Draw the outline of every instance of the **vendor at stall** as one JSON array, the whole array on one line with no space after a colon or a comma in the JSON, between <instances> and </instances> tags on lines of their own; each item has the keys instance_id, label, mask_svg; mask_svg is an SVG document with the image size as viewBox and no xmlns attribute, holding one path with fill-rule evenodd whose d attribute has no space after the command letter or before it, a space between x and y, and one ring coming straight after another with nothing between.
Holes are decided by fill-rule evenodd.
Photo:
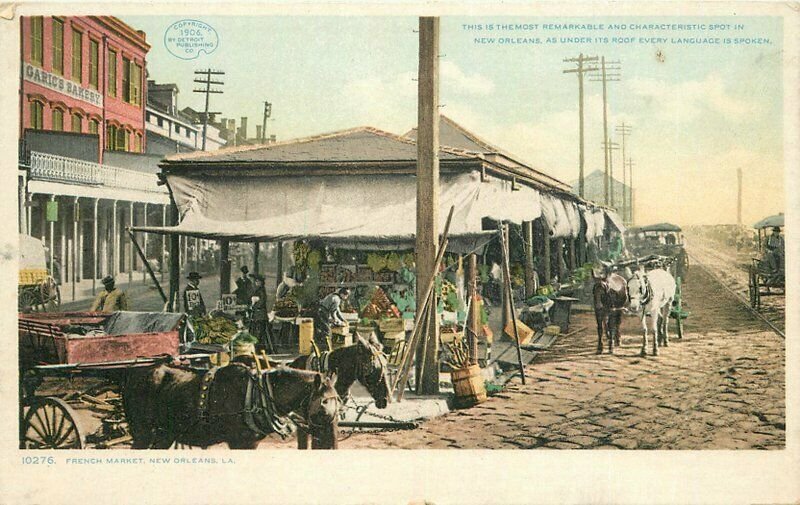
<instances>
[{"instance_id":1,"label":"vendor at stall","mask_svg":"<svg viewBox=\"0 0 800 505\"><path fill-rule=\"evenodd\" d=\"M254 283L248 275L249 271L248 266L243 266L240 268L241 274L235 281L237 287L235 291L236 298L239 305L249 305L253 294L253 287Z\"/></svg>"},{"instance_id":2,"label":"vendor at stall","mask_svg":"<svg viewBox=\"0 0 800 505\"><path fill-rule=\"evenodd\" d=\"M288 272L284 272L282 282L278 285L276 293L276 300L281 300L289 296L294 287L302 285L303 279L297 272L296 267L291 267Z\"/></svg>"},{"instance_id":3,"label":"vendor at stall","mask_svg":"<svg viewBox=\"0 0 800 505\"><path fill-rule=\"evenodd\" d=\"M254 284L252 297L250 324L250 331L258 340L263 346L268 353L274 353L268 320L267 309L267 296L265 286L265 276L258 274L253 274Z\"/></svg>"},{"instance_id":4,"label":"vendor at stall","mask_svg":"<svg viewBox=\"0 0 800 505\"><path fill-rule=\"evenodd\" d=\"M320 303L314 319L315 339L318 345L323 345L331 332L331 326L337 327L346 326L347 323L341 310L341 306L342 302L348 299L351 291L346 287L342 287L337 291L328 295L322 299Z\"/></svg>"},{"instance_id":5,"label":"vendor at stall","mask_svg":"<svg viewBox=\"0 0 800 505\"><path fill-rule=\"evenodd\" d=\"M202 277L198 272L192 271L187 276L188 283L183 293L183 298L184 312L192 316L202 316L206 315L206 307L204 303L202 295L199 288L199 282Z\"/></svg>"}]
</instances>

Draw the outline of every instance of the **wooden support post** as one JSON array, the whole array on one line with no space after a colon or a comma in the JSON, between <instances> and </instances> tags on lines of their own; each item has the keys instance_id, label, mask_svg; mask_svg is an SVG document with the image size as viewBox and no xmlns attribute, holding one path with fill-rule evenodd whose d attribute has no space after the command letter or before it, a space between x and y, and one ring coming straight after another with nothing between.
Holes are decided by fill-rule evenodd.
<instances>
[{"instance_id":1,"label":"wooden support post","mask_svg":"<svg viewBox=\"0 0 800 505\"><path fill-rule=\"evenodd\" d=\"M544 277L543 282L544 284L548 284L552 281L551 268L551 240L549 230L547 224L542 220L543 240L543 248L542 252L543 272Z\"/></svg>"},{"instance_id":2,"label":"wooden support post","mask_svg":"<svg viewBox=\"0 0 800 505\"><path fill-rule=\"evenodd\" d=\"M570 271L574 271L577 267L576 262L577 264L576 255L576 239L572 238L568 238L568 258L569 260L568 267Z\"/></svg>"},{"instance_id":3,"label":"wooden support post","mask_svg":"<svg viewBox=\"0 0 800 505\"><path fill-rule=\"evenodd\" d=\"M283 242L279 241L276 245L276 286L282 282L283 276Z\"/></svg>"},{"instance_id":4,"label":"wooden support post","mask_svg":"<svg viewBox=\"0 0 800 505\"><path fill-rule=\"evenodd\" d=\"M511 301L509 297L508 290L503 289L502 292L501 302L502 318L502 327L505 328L511 320ZM510 257L509 242L509 227L507 223L504 223L500 225L502 256L505 257ZM510 272L504 269L503 272L503 283L506 284L511 285Z\"/></svg>"},{"instance_id":5,"label":"wooden support post","mask_svg":"<svg viewBox=\"0 0 800 505\"><path fill-rule=\"evenodd\" d=\"M503 254L504 290L509 301L510 311L510 319L513 329L518 359L519 370L523 386L526 382L524 367L521 354L520 341L512 291L510 273L507 234L508 230L506 224L501 230L501 242Z\"/></svg>"},{"instance_id":6,"label":"wooden support post","mask_svg":"<svg viewBox=\"0 0 800 505\"><path fill-rule=\"evenodd\" d=\"M253 245L253 256L252 269L255 274L260 274L260 242L255 242Z\"/></svg>"},{"instance_id":7,"label":"wooden support post","mask_svg":"<svg viewBox=\"0 0 800 505\"><path fill-rule=\"evenodd\" d=\"M439 17L419 17L418 118L417 153L417 232L415 245L417 278L421 280L432 278L436 275L434 268L438 235L439 185ZM417 390L418 394L437 394L439 389L438 359L439 325L434 301L428 308L427 327L423 329L423 344L418 351L417 374ZM417 318L422 316L422 302L425 296L423 282L417 282Z\"/></svg>"},{"instance_id":8,"label":"wooden support post","mask_svg":"<svg viewBox=\"0 0 800 505\"><path fill-rule=\"evenodd\" d=\"M148 233L144 233L142 237L143 244L142 245L143 252L144 254L142 260L145 265L150 265L147 258L148 246ZM143 226L147 227L148 223L148 204L147 202L144 203L143 218ZM150 269L143 269L142 271L143 279L142 277L143 285L147 280L147 272L145 271Z\"/></svg>"},{"instance_id":9,"label":"wooden support post","mask_svg":"<svg viewBox=\"0 0 800 505\"><path fill-rule=\"evenodd\" d=\"M163 283L164 277L164 273L167 268L166 262L167 240L167 235L161 235L161 242L160 265L160 278ZM167 205L162 205L162 225L163 227L167 226Z\"/></svg>"},{"instance_id":10,"label":"wooden support post","mask_svg":"<svg viewBox=\"0 0 800 505\"><path fill-rule=\"evenodd\" d=\"M73 205L73 211L72 215L73 219L72 241L71 264L70 272L72 296L72 300L74 301L76 297L76 284L79 280L78 276L76 272L78 264L77 258L78 254L78 228L80 216L79 203L79 198L75 197Z\"/></svg>"},{"instance_id":11,"label":"wooden support post","mask_svg":"<svg viewBox=\"0 0 800 505\"><path fill-rule=\"evenodd\" d=\"M132 283L133 277L134 262L133 249L133 244L129 237L128 250L127 254L128 272L128 278L129 288ZM130 202L129 207L129 228L132 228L134 225L134 202Z\"/></svg>"},{"instance_id":12,"label":"wooden support post","mask_svg":"<svg viewBox=\"0 0 800 505\"><path fill-rule=\"evenodd\" d=\"M522 223L523 233L523 237L525 244L525 261L524 265L525 273L525 292L526 298L530 298L536 294L536 279L534 265L533 227L533 221L526 221Z\"/></svg>"},{"instance_id":13,"label":"wooden support post","mask_svg":"<svg viewBox=\"0 0 800 505\"><path fill-rule=\"evenodd\" d=\"M470 307L466 323L467 333L466 331L467 340L470 356L470 364L478 364L478 336L480 333L481 324L480 317L480 307L478 299L477 276L477 258L475 253L470 253L467 258L466 279L466 288L468 303Z\"/></svg>"},{"instance_id":14,"label":"wooden support post","mask_svg":"<svg viewBox=\"0 0 800 505\"><path fill-rule=\"evenodd\" d=\"M231 264L229 256L230 243L226 240L222 240L220 243L220 262L219 266L220 278L220 295L231 293Z\"/></svg>"},{"instance_id":15,"label":"wooden support post","mask_svg":"<svg viewBox=\"0 0 800 505\"><path fill-rule=\"evenodd\" d=\"M564 282L564 272L563 270L564 262L563 258L564 240L563 238L557 238L554 242L554 249L555 271L559 282Z\"/></svg>"},{"instance_id":16,"label":"wooden support post","mask_svg":"<svg viewBox=\"0 0 800 505\"><path fill-rule=\"evenodd\" d=\"M179 303L180 283L180 236L176 234L170 235L169 272L169 300L167 306L169 312L179 312L182 310ZM170 206L171 216L171 225L176 227L179 223L179 216L177 208L174 203Z\"/></svg>"}]
</instances>

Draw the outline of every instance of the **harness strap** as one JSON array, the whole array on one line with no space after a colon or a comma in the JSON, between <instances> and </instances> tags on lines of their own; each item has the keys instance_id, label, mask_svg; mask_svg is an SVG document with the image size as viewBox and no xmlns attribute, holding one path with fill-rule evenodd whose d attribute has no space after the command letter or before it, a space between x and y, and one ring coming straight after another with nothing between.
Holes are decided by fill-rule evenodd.
<instances>
[{"instance_id":1,"label":"harness strap","mask_svg":"<svg viewBox=\"0 0 800 505\"><path fill-rule=\"evenodd\" d=\"M201 380L200 389L197 405L199 417L202 421L207 422L209 421L209 413L208 409L209 405L210 394L216 374L220 367L213 367L205 374Z\"/></svg>"}]
</instances>

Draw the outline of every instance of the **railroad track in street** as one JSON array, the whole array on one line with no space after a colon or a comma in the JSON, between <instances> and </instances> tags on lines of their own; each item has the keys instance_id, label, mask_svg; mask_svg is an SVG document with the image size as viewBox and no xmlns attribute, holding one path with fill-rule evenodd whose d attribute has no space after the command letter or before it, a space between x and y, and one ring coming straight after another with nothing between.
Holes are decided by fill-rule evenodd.
<instances>
[{"instance_id":1,"label":"railroad track in street","mask_svg":"<svg viewBox=\"0 0 800 505\"><path fill-rule=\"evenodd\" d=\"M782 338L785 339L785 329L778 326L775 321L771 320L764 314L756 310L750 305L747 293L747 270L728 255L723 254L708 247L698 246L687 252L691 261L699 266L736 299L750 312ZM780 320L780 325L785 325L785 307L780 306L776 303L769 303L768 307ZM721 266L733 267L736 272L726 272L725 279L719 270ZM781 297L784 304L786 297ZM709 266L712 264L717 267Z\"/></svg>"}]
</instances>

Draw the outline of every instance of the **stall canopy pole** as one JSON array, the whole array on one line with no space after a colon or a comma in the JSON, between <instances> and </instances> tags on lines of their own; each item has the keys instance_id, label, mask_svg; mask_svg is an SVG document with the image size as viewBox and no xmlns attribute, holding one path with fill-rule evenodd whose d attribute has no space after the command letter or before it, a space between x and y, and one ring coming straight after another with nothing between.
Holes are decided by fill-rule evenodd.
<instances>
[{"instance_id":1,"label":"stall canopy pole","mask_svg":"<svg viewBox=\"0 0 800 505\"><path fill-rule=\"evenodd\" d=\"M231 291L231 264L229 256L230 244L228 240L222 240L220 243L220 263L219 267L220 275L220 295L225 294L229 294Z\"/></svg>"},{"instance_id":2,"label":"stall canopy pole","mask_svg":"<svg viewBox=\"0 0 800 505\"><path fill-rule=\"evenodd\" d=\"M470 307L467 314L467 339L469 350L470 364L478 364L478 338L480 327L480 307L478 299L477 282L477 258L475 253L469 253L467 260L467 273L466 277L468 304Z\"/></svg>"},{"instance_id":3,"label":"stall canopy pole","mask_svg":"<svg viewBox=\"0 0 800 505\"><path fill-rule=\"evenodd\" d=\"M523 231L523 236L525 248L525 261L524 265L525 271L525 289L526 297L530 298L536 294L536 283L534 265L533 232L533 221L526 221L522 223Z\"/></svg>"},{"instance_id":4,"label":"stall canopy pole","mask_svg":"<svg viewBox=\"0 0 800 505\"><path fill-rule=\"evenodd\" d=\"M513 328L521 380L523 385L526 383L524 367L522 359L518 329L510 278L509 258L505 231L508 229L501 226L500 231L504 275L504 282L505 292L509 302L511 313L511 321Z\"/></svg>"},{"instance_id":5,"label":"stall canopy pole","mask_svg":"<svg viewBox=\"0 0 800 505\"><path fill-rule=\"evenodd\" d=\"M176 234L170 235L169 268L169 291L168 312L175 312L180 311L178 300L178 295L180 288L180 236ZM174 203L170 206L171 219L172 225L177 226L179 221L178 210Z\"/></svg>"},{"instance_id":6,"label":"stall canopy pole","mask_svg":"<svg viewBox=\"0 0 800 505\"><path fill-rule=\"evenodd\" d=\"M134 233L129 229L127 229L131 242L140 258L143 262L146 272L148 273L158 290L163 302L167 302L167 297L162 288L156 277L151 265L147 262L145 253L144 252L137 241Z\"/></svg>"},{"instance_id":7,"label":"stall canopy pole","mask_svg":"<svg viewBox=\"0 0 800 505\"><path fill-rule=\"evenodd\" d=\"M276 245L276 286L282 282L283 276L283 242L279 241Z\"/></svg>"}]
</instances>

